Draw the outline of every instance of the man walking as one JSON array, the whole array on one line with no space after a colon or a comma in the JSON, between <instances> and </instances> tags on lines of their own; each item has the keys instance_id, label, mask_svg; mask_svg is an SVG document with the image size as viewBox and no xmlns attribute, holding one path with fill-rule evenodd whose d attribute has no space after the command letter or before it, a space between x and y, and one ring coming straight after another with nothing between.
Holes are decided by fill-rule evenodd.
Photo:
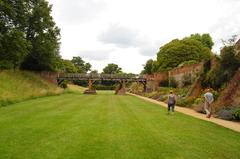
<instances>
[{"instance_id":1,"label":"man walking","mask_svg":"<svg viewBox=\"0 0 240 159\"><path fill-rule=\"evenodd\" d=\"M210 89L206 89L206 93L204 95L205 102L204 105L204 109L207 115L207 116L205 117L210 118L212 114L211 109L211 104L214 100L213 95L210 91Z\"/></svg>"},{"instance_id":2,"label":"man walking","mask_svg":"<svg viewBox=\"0 0 240 159\"><path fill-rule=\"evenodd\" d=\"M170 93L168 97L168 115L172 109L172 112L174 112L174 108L176 103L176 97L174 93L173 95L173 91L170 91Z\"/></svg>"}]
</instances>

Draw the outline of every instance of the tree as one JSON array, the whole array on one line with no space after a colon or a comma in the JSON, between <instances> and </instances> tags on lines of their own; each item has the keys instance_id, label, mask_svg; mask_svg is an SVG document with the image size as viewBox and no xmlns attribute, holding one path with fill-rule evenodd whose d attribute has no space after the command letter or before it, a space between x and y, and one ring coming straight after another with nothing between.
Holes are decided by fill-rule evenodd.
<instances>
[{"instance_id":1,"label":"tree","mask_svg":"<svg viewBox=\"0 0 240 159\"><path fill-rule=\"evenodd\" d=\"M29 11L28 20L28 25L26 29L26 39L31 42L32 46L30 53L22 64L22 69L34 70L37 71L48 70L53 71L57 69L57 65L60 58L59 51L60 30L56 25L51 15L52 6L51 6L44 0L29 0L28 3L31 7Z\"/></svg>"},{"instance_id":2,"label":"tree","mask_svg":"<svg viewBox=\"0 0 240 159\"><path fill-rule=\"evenodd\" d=\"M60 69L61 70L66 73L76 73L78 70L75 66L70 60L66 60L62 59L61 62L62 65Z\"/></svg>"},{"instance_id":3,"label":"tree","mask_svg":"<svg viewBox=\"0 0 240 159\"><path fill-rule=\"evenodd\" d=\"M78 71L76 72L81 73L86 73L91 70L92 65L89 63L85 63L85 62L82 58L78 56L79 57L73 57L71 61L75 66L76 67Z\"/></svg>"},{"instance_id":4,"label":"tree","mask_svg":"<svg viewBox=\"0 0 240 159\"><path fill-rule=\"evenodd\" d=\"M30 47L31 49L31 44L26 40L25 35L25 30L27 22L27 3L24 3L24 0L10 0L12 1L7 0L3 0L1 1L0 2L0 68L9 69L14 68L18 68L20 64L29 52Z\"/></svg>"},{"instance_id":5,"label":"tree","mask_svg":"<svg viewBox=\"0 0 240 159\"><path fill-rule=\"evenodd\" d=\"M148 60L144 66L144 71L143 69L142 74L152 74L153 72L153 65L154 61L151 59L149 60Z\"/></svg>"},{"instance_id":6,"label":"tree","mask_svg":"<svg viewBox=\"0 0 240 159\"><path fill-rule=\"evenodd\" d=\"M40 71L43 70L56 70L58 64L60 59L59 51L59 47L60 31L53 20L51 16L51 7L46 0L0 0L0 50L2 54L0 61L0 63L8 63L15 68L21 64L21 68L24 69Z\"/></svg>"},{"instance_id":7,"label":"tree","mask_svg":"<svg viewBox=\"0 0 240 159\"><path fill-rule=\"evenodd\" d=\"M98 71L97 70L93 70L89 73L94 74L98 74Z\"/></svg>"},{"instance_id":8,"label":"tree","mask_svg":"<svg viewBox=\"0 0 240 159\"><path fill-rule=\"evenodd\" d=\"M29 53L30 43L25 40L23 33L15 29L11 29L13 30L10 30L1 37L0 38L0 44L1 42L0 49L0 68L6 69L17 68L22 62L28 53Z\"/></svg>"},{"instance_id":9,"label":"tree","mask_svg":"<svg viewBox=\"0 0 240 159\"><path fill-rule=\"evenodd\" d=\"M230 72L235 72L239 67L240 69L240 55L235 53L237 52L236 51L235 46L224 46L222 49L220 54L221 58L221 67Z\"/></svg>"},{"instance_id":10,"label":"tree","mask_svg":"<svg viewBox=\"0 0 240 159\"><path fill-rule=\"evenodd\" d=\"M85 63L83 70L84 68L84 72L86 72L86 73L92 70L91 69L92 65L89 63Z\"/></svg>"},{"instance_id":11,"label":"tree","mask_svg":"<svg viewBox=\"0 0 240 159\"><path fill-rule=\"evenodd\" d=\"M122 68L121 68L116 64L110 63L112 64L108 64L103 70L103 73L106 74L118 74L122 72Z\"/></svg>"},{"instance_id":12,"label":"tree","mask_svg":"<svg viewBox=\"0 0 240 159\"><path fill-rule=\"evenodd\" d=\"M171 69L175 67L176 67L183 62L188 61L194 60L198 62L205 60L210 59L211 52L209 48L205 46L200 42L199 41L192 38L185 38L182 40L175 39L161 47L160 50L157 55L157 63L154 64L154 70L156 70L156 66L158 67L157 70L159 71L163 71Z\"/></svg>"},{"instance_id":13,"label":"tree","mask_svg":"<svg viewBox=\"0 0 240 159\"><path fill-rule=\"evenodd\" d=\"M210 35L208 34L203 34L201 35L197 33L198 34L193 34L189 37L185 38L186 39L191 39L196 40L200 42L206 47L207 47L211 50L214 44Z\"/></svg>"}]
</instances>

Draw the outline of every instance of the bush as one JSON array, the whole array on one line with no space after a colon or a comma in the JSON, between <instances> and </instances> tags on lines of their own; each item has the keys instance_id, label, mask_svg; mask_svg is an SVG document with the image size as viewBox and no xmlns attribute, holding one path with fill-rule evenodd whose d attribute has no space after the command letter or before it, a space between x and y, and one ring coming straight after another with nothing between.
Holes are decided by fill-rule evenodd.
<instances>
[{"instance_id":1,"label":"bush","mask_svg":"<svg viewBox=\"0 0 240 159\"><path fill-rule=\"evenodd\" d=\"M219 118L227 120L232 120L233 118L233 112L231 108L224 108L220 110L215 114L217 114Z\"/></svg>"},{"instance_id":2,"label":"bush","mask_svg":"<svg viewBox=\"0 0 240 159\"><path fill-rule=\"evenodd\" d=\"M233 111L233 119L236 120L240 120L240 108L238 107L239 108L235 108Z\"/></svg>"},{"instance_id":3,"label":"bush","mask_svg":"<svg viewBox=\"0 0 240 159\"><path fill-rule=\"evenodd\" d=\"M8 61L4 60L2 61L0 61L0 69L10 69L14 68L14 65Z\"/></svg>"},{"instance_id":4,"label":"bush","mask_svg":"<svg viewBox=\"0 0 240 159\"><path fill-rule=\"evenodd\" d=\"M136 93L137 94L142 93L144 89L142 84L137 84L139 83L135 82L134 83L133 82L129 88L129 91L132 93Z\"/></svg>"},{"instance_id":5,"label":"bush","mask_svg":"<svg viewBox=\"0 0 240 159\"><path fill-rule=\"evenodd\" d=\"M197 98L194 100L194 104L198 105L204 103L204 102L203 98Z\"/></svg>"},{"instance_id":6,"label":"bush","mask_svg":"<svg viewBox=\"0 0 240 159\"><path fill-rule=\"evenodd\" d=\"M183 98L178 100L177 99L177 104L178 106L187 107L192 107L193 104L195 99L193 98Z\"/></svg>"}]
</instances>

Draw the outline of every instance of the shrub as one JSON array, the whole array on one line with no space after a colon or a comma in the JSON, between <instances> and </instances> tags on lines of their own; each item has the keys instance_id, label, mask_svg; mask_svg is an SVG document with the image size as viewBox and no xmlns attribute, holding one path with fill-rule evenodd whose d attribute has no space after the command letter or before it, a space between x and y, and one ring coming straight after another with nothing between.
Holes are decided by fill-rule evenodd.
<instances>
[{"instance_id":1,"label":"shrub","mask_svg":"<svg viewBox=\"0 0 240 159\"><path fill-rule=\"evenodd\" d=\"M192 107L193 104L195 99L193 98L183 98L178 100L177 99L177 104L178 106L187 107Z\"/></svg>"},{"instance_id":2,"label":"shrub","mask_svg":"<svg viewBox=\"0 0 240 159\"><path fill-rule=\"evenodd\" d=\"M138 93L142 93L144 89L142 84L137 84L139 83L135 82L134 83L133 82L129 88L129 90L130 92L138 94Z\"/></svg>"},{"instance_id":3,"label":"shrub","mask_svg":"<svg viewBox=\"0 0 240 159\"><path fill-rule=\"evenodd\" d=\"M204 102L203 98L197 98L194 100L194 104L198 105L203 103Z\"/></svg>"},{"instance_id":4,"label":"shrub","mask_svg":"<svg viewBox=\"0 0 240 159\"><path fill-rule=\"evenodd\" d=\"M233 112L231 108L224 108L220 110L215 114L217 114L219 118L227 120L232 120L233 118Z\"/></svg>"},{"instance_id":5,"label":"shrub","mask_svg":"<svg viewBox=\"0 0 240 159\"><path fill-rule=\"evenodd\" d=\"M11 62L4 60L2 61L0 61L0 69L10 69L14 68L14 66Z\"/></svg>"},{"instance_id":6,"label":"shrub","mask_svg":"<svg viewBox=\"0 0 240 159\"><path fill-rule=\"evenodd\" d=\"M212 92L215 102L217 100L220 95L221 94L217 91L213 90Z\"/></svg>"},{"instance_id":7,"label":"shrub","mask_svg":"<svg viewBox=\"0 0 240 159\"><path fill-rule=\"evenodd\" d=\"M236 108L233 110L233 119L236 120L240 120L240 107Z\"/></svg>"}]
</instances>

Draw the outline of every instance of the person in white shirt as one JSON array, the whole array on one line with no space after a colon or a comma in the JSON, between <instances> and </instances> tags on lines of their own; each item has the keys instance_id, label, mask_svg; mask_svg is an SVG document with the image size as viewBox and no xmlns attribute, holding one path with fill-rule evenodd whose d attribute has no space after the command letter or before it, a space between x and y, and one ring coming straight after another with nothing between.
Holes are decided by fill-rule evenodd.
<instances>
[{"instance_id":1,"label":"person in white shirt","mask_svg":"<svg viewBox=\"0 0 240 159\"><path fill-rule=\"evenodd\" d=\"M213 94L210 92L210 89L206 89L206 93L204 95L205 102L204 105L204 109L207 115L207 116L205 117L210 118L212 114L211 109L211 104L214 100Z\"/></svg>"}]
</instances>

